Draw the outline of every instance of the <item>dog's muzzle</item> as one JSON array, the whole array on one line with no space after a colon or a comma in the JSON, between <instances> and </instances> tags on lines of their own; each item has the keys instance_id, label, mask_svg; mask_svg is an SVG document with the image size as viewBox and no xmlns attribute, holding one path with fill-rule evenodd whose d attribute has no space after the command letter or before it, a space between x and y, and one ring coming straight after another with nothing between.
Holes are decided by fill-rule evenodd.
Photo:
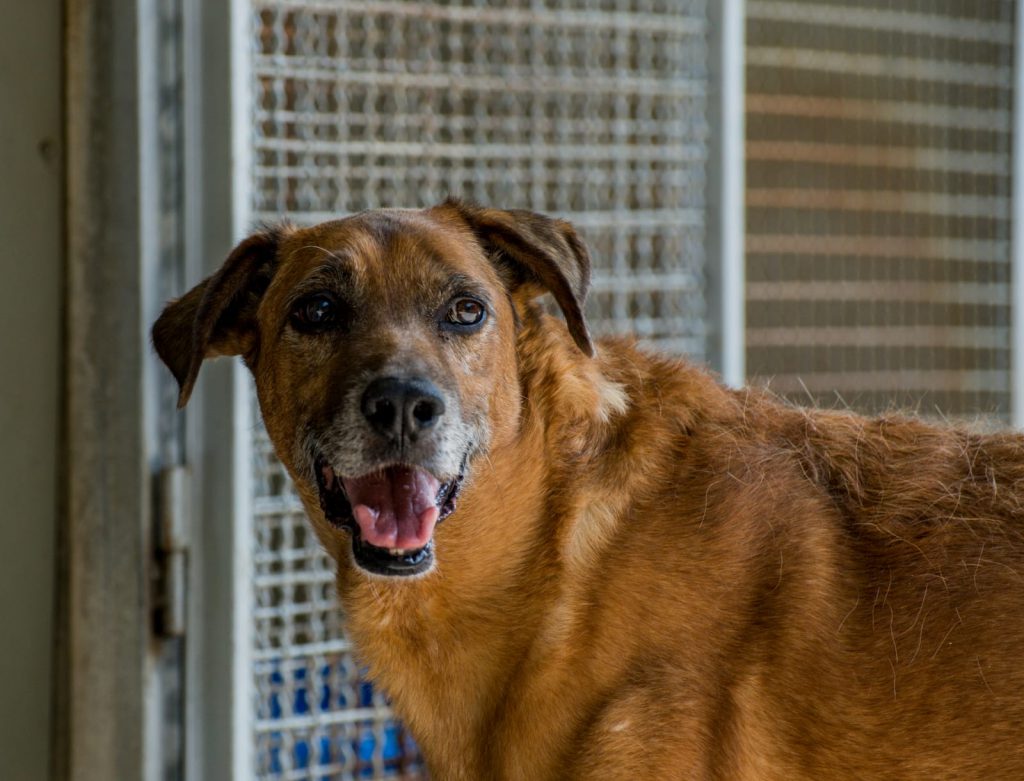
<instances>
[{"instance_id":1,"label":"dog's muzzle","mask_svg":"<svg viewBox=\"0 0 1024 781\"><path fill-rule=\"evenodd\" d=\"M436 524L453 511L466 466L465 454L455 477L445 477L432 471L439 464L452 463L452 454L439 460L437 446L446 433L446 405L443 395L431 381L418 377L382 376L369 382L359 398L358 409L362 433L349 452L359 455L346 466L344 458L335 460L318 453L315 468L322 508L329 522L352 532L355 563L373 574L394 576L422 574L430 569L434 560L432 539ZM448 465L443 474L451 474L456 470Z\"/></svg>"}]
</instances>

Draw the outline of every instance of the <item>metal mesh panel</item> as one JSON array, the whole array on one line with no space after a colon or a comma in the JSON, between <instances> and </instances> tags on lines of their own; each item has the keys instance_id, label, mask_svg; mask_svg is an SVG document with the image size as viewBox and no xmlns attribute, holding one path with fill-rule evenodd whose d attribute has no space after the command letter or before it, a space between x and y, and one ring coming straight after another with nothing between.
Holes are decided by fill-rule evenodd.
<instances>
[{"instance_id":1,"label":"metal mesh panel","mask_svg":"<svg viewBox=\"0 0 1024 781\"><path fill-rule=\"evenodd\" d=\"M1008 413L1009 406L1009 241L1013 3L993 0L872 0L868 2L748 0L747 41L747 323L748 372L771 380L771 387L798 400L875 410L894 405L915 407L928 414Z\"/></svg>"},{"instance_id":2,"label":"metal mesh panel","mask_svg":"<svg viewBox=\"0 0 1024 781\"><path fill-rule=\"evenodd\" d=\"M341 613L334 598L334 567L317 543L303 511L261 425L256 420L254 476L255 482L253 569L255 595L254 622L255 730L256 770L259 778L294 779L420 777L421 765L411 740L392 716L382 695L367 683L344 632Z\"/></svg>"},{"instance_id":3,"label":"metal mesh panel","mask_svg":"<svg viewBox=\"0 0 1024 781\"><path fill-rule=\"evenodd\" d=\"M597 265L588 313L597 332L633 332L658 346L704 358L704 240L708 10L704 0L604 0L476 2L253 2L253 208L255 219L314 222L377 206L427 206L450 194L497 206L531 208L565 217L581 228ZM362 681L333 598L332 567L319 550L261 428L257 435L254 571L257 772L261 778L322 778L413 777L423 772L407 737L391 717L382 698Z\"/></svg>"},{"instance_id":4,"label":"metal mesh panel","mask_svg":"<svg viewBox=\"0 0 1024 781\"><path fill-rule=\"evenodd\" d=\"M532 208L570 218L582 229L597 262L590 314L600 331L635 332L660 345L700 357L704 354L703 230L705 163L706 24L704 2L657 0L578 0L557 4L307 3L278 2L256 5L261 35L256 60L256 215L273 219L284 212L312 222L376 206L426 206L450 193L489 204Z\"/></svg>"}]
</instances>

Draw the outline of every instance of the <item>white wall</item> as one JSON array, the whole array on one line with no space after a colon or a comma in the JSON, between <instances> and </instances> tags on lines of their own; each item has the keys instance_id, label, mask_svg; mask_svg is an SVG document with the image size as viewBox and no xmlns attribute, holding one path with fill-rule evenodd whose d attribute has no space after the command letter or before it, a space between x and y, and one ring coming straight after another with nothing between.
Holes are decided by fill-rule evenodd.
<instances>
[{"instance_id":1,"label":"white wall","mask_svg":"<svg viewBox=\"0 0 1024 781\"><path fill-rule=\"evenodd\" d=\"M54 590L56 570L56 532L59 488L57 463L60 403L63 312L62 287L63 261L61 79L61 3L52 1L7 3L0 32L0 191L0 623L0 673L4 700L0 712L0 778L34 781L50 778L53 682Z\"/></svg>"}]
</instances>

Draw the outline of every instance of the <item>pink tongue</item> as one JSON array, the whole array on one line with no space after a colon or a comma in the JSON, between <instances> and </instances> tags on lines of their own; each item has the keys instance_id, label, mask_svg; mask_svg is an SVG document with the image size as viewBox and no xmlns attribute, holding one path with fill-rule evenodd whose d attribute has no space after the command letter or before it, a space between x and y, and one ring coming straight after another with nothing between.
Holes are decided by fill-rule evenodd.
<instances>
[{"instance_id":1,"label":"pink tongue","mask_svg":"<svg viewBox=\"0 0 1024 781\"><path fill-rule=\"evenodd\" d=\"M424 470L407 467L391 467L381 472L354 478L343 478L343 483L363 539L366 543L383 548L420 549L430 541L439 513L436 500L440 487L440 482Z\"/></svg>"}]
</instances>

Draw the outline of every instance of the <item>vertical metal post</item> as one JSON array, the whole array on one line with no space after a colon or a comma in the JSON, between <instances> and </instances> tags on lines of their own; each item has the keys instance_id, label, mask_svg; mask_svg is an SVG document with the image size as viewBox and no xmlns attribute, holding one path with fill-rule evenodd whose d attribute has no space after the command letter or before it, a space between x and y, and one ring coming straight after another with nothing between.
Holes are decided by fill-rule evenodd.
<instances>
[{"instance_id":1,"label":"vertical metal post","mask_svg":"<svg viewBox=\"0 0 1024 781\"><path fill-rule=\"evenodd\" d=\"M722 0L710 4L709 13L713 32L709 68L711 89L709 105L710 149L708 208L709 308L714 321L709 324L711 362L727 384L738 387L745 382L745 174L744 140L745 136L745 0Z\"/></svg>"},{"instance_id":2,"label":"vertical metal post","mask_svg":"<svg viewBox=\"0 0 1024 781\"><path fill-rule=\"evenodd\" d=\"M253 397L249 372L236 360L233 364L233 417L234 511L233 515L234 611L232 615L235 646L233 729L233 750L236 777L254 778L253 737L254 710L252 653L253 647L252 592L253 474ZM242 239L252 228L251 158L253 154L251 119L252 114L251 57L254 44L250 0L231 0L230 39L231 114L230 121L231 133L232 243Z\"/></svg>"},{"instance_id":3,"label":"vertical metal post","mask_svg":"<svg viewBox=\"0 0 1024 781\"><path fill-rule=\"evenodd\" d=\"M205 364L187 413L188 460L194 472L194 551L191 559L189 619L186 696L187 728L186 778L195 779L253 778L251 627L252 416L249 379L238 361L222 360ZM252 43L249 0L220 3L185 0L186 75L185 136L186 287L191 287L219 266L233 245L248 230L250 217L250 55Z\"/></svg>"},{"instance_id":4,"label":"vertical metal post","mask_svg":"<svg viewBox=\"0 0 1024 781\"><path fill-rule=\"evenodd\" d=\"M720 221L722 256L722 375L725 382L739 387L745 382L745 197L744 111L745 101L745 0L722 0L723 45L721 53L722 61L722 126L722 197Z\"/></svg>"},{"instance_id":5,"label":"vertical metal post","mask_svg":"<svg viewBox=\"0 0 1024 781\"><path fill-rule=\"evenodd\" d=\"M1024 428L1024 104L1022 98L1024 88L1024 0L1018 0L1015 4L1013 107L1012 153L1011 258L1011 421L1015 428Z\"/></svg>"}]
</instances>

